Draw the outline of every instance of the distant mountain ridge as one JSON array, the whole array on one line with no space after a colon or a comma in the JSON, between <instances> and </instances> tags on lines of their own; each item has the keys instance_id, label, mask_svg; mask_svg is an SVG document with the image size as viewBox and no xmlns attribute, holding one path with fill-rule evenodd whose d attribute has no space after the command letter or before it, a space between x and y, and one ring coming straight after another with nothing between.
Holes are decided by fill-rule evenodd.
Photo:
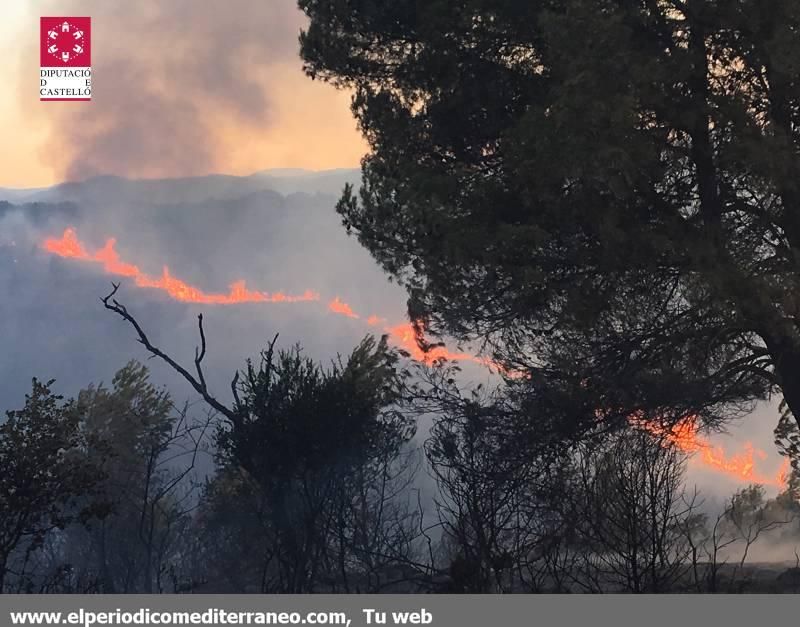
<instances>
[{"instance_id":1,"label":"distant mountain ridge","mask_svg":"<svg viewBox=\"0 0 800 627\"><path fill-rule=\"evenodd\" d=\"M80 204L93 204L111 199L120 204L169 204L185 202L196 202L209 199L226 200L256 192L273 191L285 196L295 193L322 194L338 197L347 183L358 186L360 179L360 171L356 169L340 169L317 171L294 169L271 169L257 172L247 176L216 174L202 176L156 179L132 179L110 175L97 176L79 182L67 182L44 188L22 189L0 189L0 200L17 203L54 202L70 201Z\"/></svg>"}]
</instances>

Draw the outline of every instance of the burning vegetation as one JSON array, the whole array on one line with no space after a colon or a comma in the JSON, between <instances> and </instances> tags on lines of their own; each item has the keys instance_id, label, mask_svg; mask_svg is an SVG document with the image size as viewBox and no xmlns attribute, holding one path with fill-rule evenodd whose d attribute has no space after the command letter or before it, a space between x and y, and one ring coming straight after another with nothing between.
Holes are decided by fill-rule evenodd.
<instances>
[{"instance_id":1,"label":"burning vegetation","mask_svg":"<svg viewBox=\"0 0 800 627\"><path fill-rule=\"evenodd\" d=\"M78 238L75 228L67 228L59 238L47 238L42 244L42 249L57 256L100 265L107 274L131 279L137 287L161 290L174 300L201 304L226 305L257 303L318 303L321 299L318 292L308 289L299 295L288 295L281 292L271 293L248 290L243 280L232 283L228 294L208 293L171 275L165 266L161 277L154 277L143 272L136 265L122 261L115 249L116 238L109 238L103 247L92 253ZM692 455L692 462L742 483L754 483L775 487L785 486L790 462L784 458L780 469L771 475L759 469L757 464L768 459L766 452L756 448L749 442L743 443L741 452L729 455L722 446L714 445L700 433L700 428L696 419L689 417L667 430L650 423L647 427L655 433L663 434L666 440L683 452ZM382 327L384 331L395 345L408 353L414 360L428 364L441 360L474 362L497 370L501 367L485 358L463 353L453 353L440 344L431 346L426 344L423 327L412 322ZM327 305L327 312L356 320L365 320L336 295ZM364 321L370 326L380 325L385 319L372 314Z\"/></svg>"},{"instance_id":2,"label":"burning vegetation","mask_svg":"<svg viewBox=\"0 0 800 627\"><path fill-rule=\"evenodd\" d=\"M249 290L242 279L231 284L228 293L208 293L171 275L169 269L165 266L160 277L142 272L137 265L122 261L115 249L116 238L108 238L103 247L91 253L80 240L74 228L66 228L60 237L47 238L41 245L42 250L59 257L92 263L101 266L107 274L131 279L137 287L159 290L167 294L170 298L182 302L215 305L229 305L259 303L315 303L321 300L319 292L308 289L297 295L288 295L282 292L271 293ZM411 354L415 360L426 363L442 359L450 361L471 361L482 364L492 364L488 360L464 353L453 353L441 345L423 348L424 332L419 323L401 323L391 326L385 326L385 318L372 315L364 319L368 326L382 326L383 331L388 334L395 345ZM327 309L330 313L361 321L361 316L355 313L351 306L337 296L328 302Z\"/></svg>"}]
</instances>

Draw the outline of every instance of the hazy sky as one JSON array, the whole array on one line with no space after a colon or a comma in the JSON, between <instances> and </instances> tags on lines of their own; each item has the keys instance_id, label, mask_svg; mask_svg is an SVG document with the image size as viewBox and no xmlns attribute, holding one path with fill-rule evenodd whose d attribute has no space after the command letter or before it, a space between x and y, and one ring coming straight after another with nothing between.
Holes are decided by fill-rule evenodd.
<instances>
[{"instance_id":1,"label":"hazy sky","mask_svg":"<svg viewBox=\"0 0 800 627\"><path fill-rule=\"evenodd\" d=\"M5 145L0 154L0 187L32 187L104 172L151 178L218 172L244 174L260 169L278 167L321 169L357 166L365 148L349 108L349 95L306 77L302 72L297 40L304 18L293 0L239 0L200 2L189 0L114 2L106 0L32 0L0 4L0 77L3 87L0 97L0 132ZM92 102L39 102L37 94L39 17L43 15L88 15L92 17L94 90Z\"/></svg>"}]
</instances>

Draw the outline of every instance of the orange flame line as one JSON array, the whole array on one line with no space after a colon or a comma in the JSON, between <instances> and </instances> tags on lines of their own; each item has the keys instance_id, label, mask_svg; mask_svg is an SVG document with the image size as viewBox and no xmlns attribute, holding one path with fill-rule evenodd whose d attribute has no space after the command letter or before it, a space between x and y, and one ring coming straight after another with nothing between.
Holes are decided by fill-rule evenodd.
<instances>
[{"instance_id":1,"label":"orange flame line","mask_svg":"<svg viewBox=\"0 0 800 627\"><path fill-rule=\"evenodd\" d=\"M426 350L421 347L423 336L422 328L416 328L410 321L392 326L384 326L383 331L389 335L395 345L406 351L415 360L429 365L438 360L444 359L450 361L471 361L492 368L501 369L500 365L490 360L465 353L455 353L448 350L443 346L435 345ZM342 302L338 296L328 304L328 310L333 313L355 319L363 319L352 308L349 304ZM371 314L366 320L367 324L371 326L377 326L386 323L386 319Z\"/></svg>"},{"instance_id":2,"label":"orange flame line","mask_svg":"<svg viewBox=\"0 0 800 627\"><path fill-rule=\"evenodd\" d=\"M351 318L356 319L360 319L359 315L355 314L350 305L340 300L338 296L328 304L328 308L331 312Z\"/></svg>"},{"instance_id":3,"label":"orange flame line","mask_svg":"<svg viewBox=\"0 0 800 627\"><path fill-rule=\"evenodd\" d=\"M165 266L161 276L155 277L142 272L136 265L122 261L115 248L116 238L109 238L103 247L94 253L89 253L84 245L78 238L74 228L67 228L60 238L47 238L41 247L48 252L63 257L99 264L109 274L131 278L138 287L156 289L164 292L174 299L183 302L226 305L239 303L278 302L291 303L321 300L319 294L308 289L302 295L292 296L281 293L268 293L249 290L243 280L234 282L227 293L207 293L170 274L169 269ZM451 361L469 361L505 372L500 365L488 359L465 353L455 353L438 344L424 351L421 346L425 330L408 322L386 327L386 320L375 315L366 318L366 323L371 326L384 325L383 329L397 346L409 353L414 360L427 364L443 359ZM358 320L363 319L352 307L337 296L327 304L328 310L335 314Z\"/></svg>"},{"instance_id":4,"label":"orange flame line","mask_svg":"<svg viewBox=\"0 0 800 627\"><path fill-rule=\"evenodd\" d=\"M42 245L44 250L62 257L76 259L101 264L106 273L131 278L140 287L161 290L177 301L207 304L271 303L291 303L313 301L319 301L320 295L308 289L302 295L288 295L281 292L272 293L249 290L244 280L238 280L230 285L228 293L207 293L170 274L169 270L165 265L161 277L154 277L143 272L135 265L121 261L115 248L116 240L110 237L103 247L91 255L79 240L74 228L67 228L60 238L48 238Z\"/></svg>"},{"instance_id":5,"label":"orange flame line","mask_svg":"<svg viewBox=\"0 0 800 627\"><path fill-rule=\"evenodd\" d=\"M694 459L709 468L741 481L779 487L784 487L787 482L790 463L788 459L784 459L778 472L771 476L760 473L756 467L756 458L762 461L768 457L764 451L756 448L749 441L744 443L742 452L729 456L722 446L715 446L708 440L699 434L697 417L689 416L670 429L665 428L655 423L636 417L630 419L631 423L641 427L657 436L660 436L683 452L692 455L697 454Z\"/></svg>"},{"instance_id":6,"label":"orange flame line","mask_svg":"<svg viewBox=\"0 0 800 627\"><path fill-rule=\"evenodd\" d=\"M423 338L423 330L415 328L414 324L407 322L396 325L384 327L384 331L391 337L394 343L409 353L414 360L427 364L431 364L437 360L460 361L469 361L486 365L493 365L489 361L467 353L455 353L448 350L443 345L435 345L426 350L420 346L420 342Z\"/></svg>"}]
</instances>

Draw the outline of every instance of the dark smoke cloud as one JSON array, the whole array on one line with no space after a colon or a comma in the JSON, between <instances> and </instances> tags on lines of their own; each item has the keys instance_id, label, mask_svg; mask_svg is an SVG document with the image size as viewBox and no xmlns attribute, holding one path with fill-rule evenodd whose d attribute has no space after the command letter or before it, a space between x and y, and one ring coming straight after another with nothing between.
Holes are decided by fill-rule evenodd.
<instances>
[{"instance_id":1,"label":"dark smoke cloud","mask_svg":"<svg viewBox=\"0 0 800 627\"><path fill-rule=\"evenodd\" d=\"M54 167L61 180L76 180L103 173L117 173L137 177L151 177L204 174L225 167L219 162L216 150L221 134L237 129L243 135L266 128L270 122L270 92L280 88L271 77L272 69L297 59L297 38L304 19L292 0L239 0L200 2L196 0L138 0L134 2L110 2L106 0L53 0L39 5L41 15L91 15L93 22L93 52L94 93L92 103L38 109L48 119L51 134L41 157Z\"/></svg>"}]
</instances>

